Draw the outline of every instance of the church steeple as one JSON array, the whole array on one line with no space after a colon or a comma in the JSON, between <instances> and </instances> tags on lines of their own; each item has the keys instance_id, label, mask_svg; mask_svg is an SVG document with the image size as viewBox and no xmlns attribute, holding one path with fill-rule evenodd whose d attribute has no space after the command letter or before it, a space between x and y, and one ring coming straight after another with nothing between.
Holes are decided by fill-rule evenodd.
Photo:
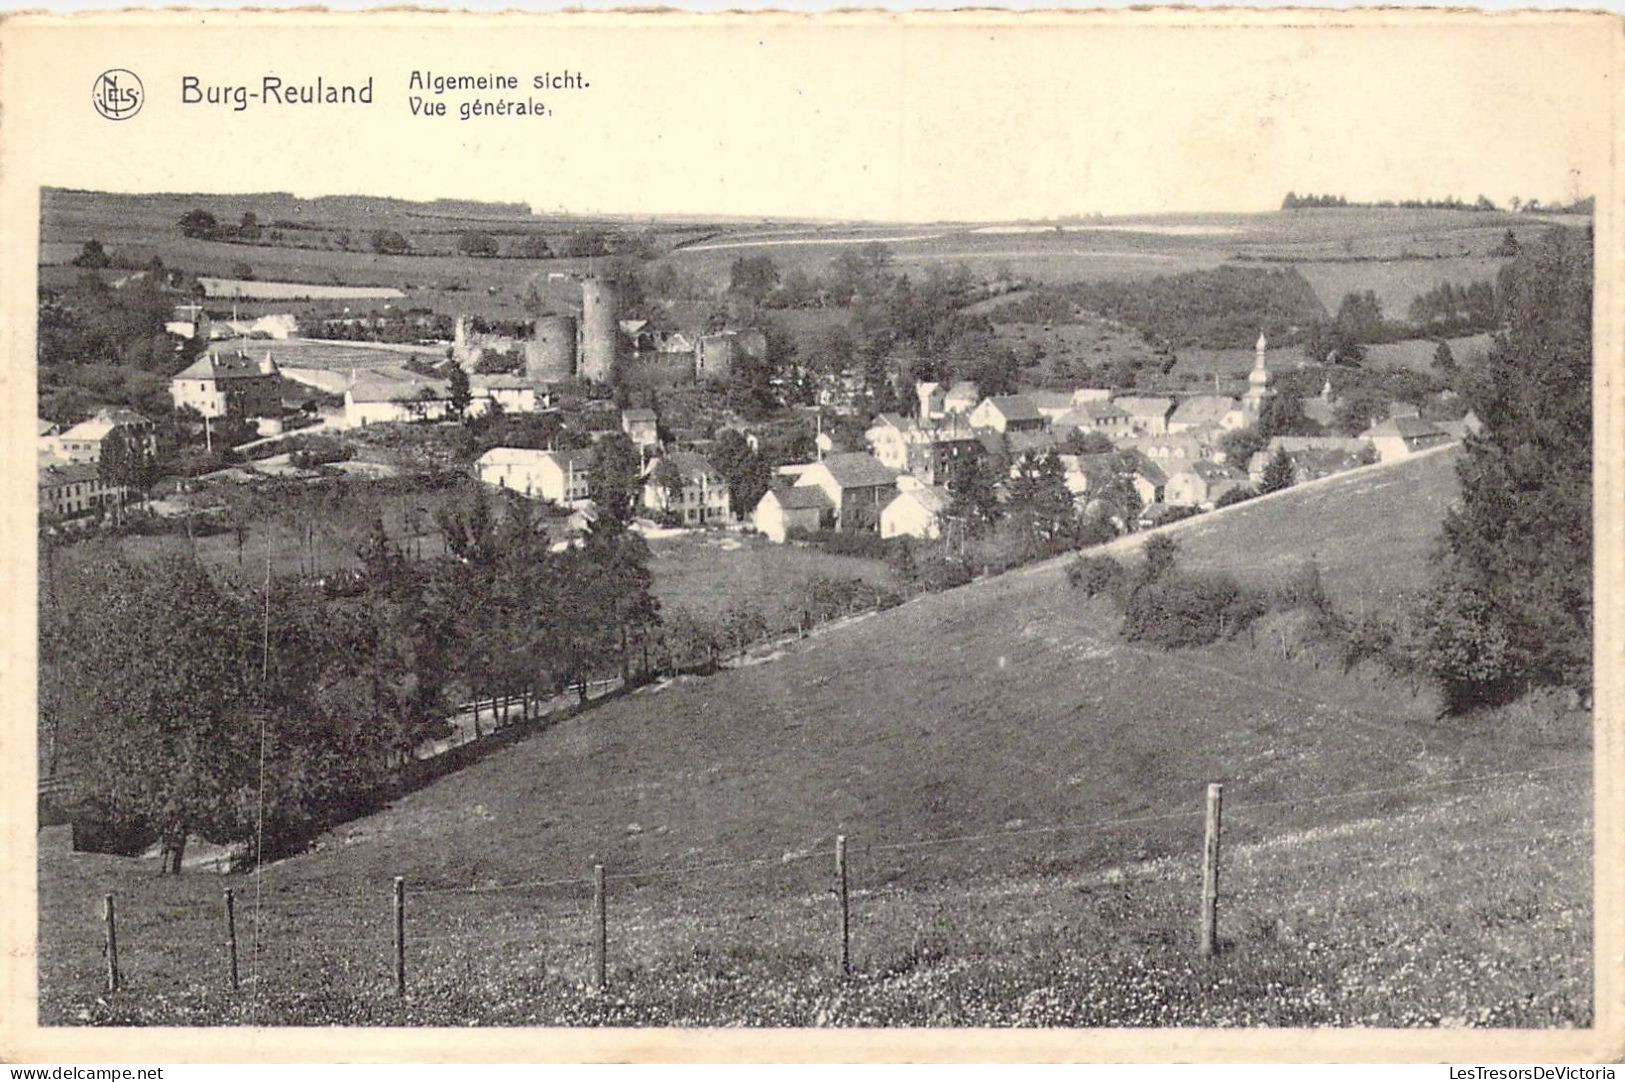
<instances>
[{"instance_id":1,"label":"church steeple","mask_svg":"<svg viewBox=\"0 0 1625 1082\"><path fill-rule=\"evenodd\" d=\"M1255 365L1248 377L1249 387L1243 399L1243 406L1248 414L1255 417L1262 412L1265 403L1274 393L1269 385L1272 377L1267 366L1267 340L1262 330L1255 346Z\"/></svg>"}]
</instances>

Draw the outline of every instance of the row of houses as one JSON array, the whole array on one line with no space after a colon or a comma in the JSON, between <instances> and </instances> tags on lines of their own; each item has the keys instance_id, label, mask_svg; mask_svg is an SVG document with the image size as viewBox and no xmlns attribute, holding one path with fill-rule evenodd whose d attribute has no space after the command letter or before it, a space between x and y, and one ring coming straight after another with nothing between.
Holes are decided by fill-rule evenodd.
<instances>
[{"instance_id":1,"label":"row of houses","mask_svg":"<svg viewBox=\"0 0 1625 1082\"><path fill-rule=\"evenodd\" d=\"M156 424L141 414L124 408L104 408L86 420L65 429L41 418L37 423L37 496L39 513L48 517L71 518L93 513L126 497L125 488L105 478L102 463L114 455L114 444L127 460L157 456Z\"/></svg>"}]
</instances>

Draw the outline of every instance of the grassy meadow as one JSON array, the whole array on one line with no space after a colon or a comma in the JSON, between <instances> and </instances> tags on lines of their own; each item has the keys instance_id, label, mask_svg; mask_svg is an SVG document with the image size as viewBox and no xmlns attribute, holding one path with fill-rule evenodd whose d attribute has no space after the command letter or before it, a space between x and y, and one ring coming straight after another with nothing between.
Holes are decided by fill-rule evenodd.
<instances>
[{"instance_id":1,"label":"grassy meadow","mask_svg":"<svg viewBox=\"0 0 1625 1082\"><path fill-rule=\"evenodd\" d=\"M792 625L799 615L800 589L813 579L858 578L873 586L896 587L895 574L881 561L827 553L807 546L775 544L757 535L706 531L650 541L655 589L665 612L679 611L706 618L719 618L734 604L747 604L761 613L772 627Z\"/></svg>"}]
</instances>

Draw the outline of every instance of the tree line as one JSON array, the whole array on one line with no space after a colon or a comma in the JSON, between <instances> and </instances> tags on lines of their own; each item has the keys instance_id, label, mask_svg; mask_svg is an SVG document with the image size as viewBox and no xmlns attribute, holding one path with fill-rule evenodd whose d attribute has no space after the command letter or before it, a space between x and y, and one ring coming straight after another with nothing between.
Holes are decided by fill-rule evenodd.
<instances>
[{"instance_id":1,"label":"tree line","mask_svg":"<svg viewBox=\"0 0 1625 1082\"><path fill-rule=\"evenodd\" d=\"M387 797L423 742L447 734L446 720L459 702L511 695L529 712L534 704L597 677L648 671L650 642L660 618L643 542L611 513L576 544L555 548L522 499L497 504L478 491L437 516L448 552L441 558L413 561L378 521L358 552L360 569L341 591L304 579L247 584L241 576L213 575L187 555L133 563L115 549L56 572L40 591L40 682L42 742L83 779L88 816L126 838L161 844L166 869L177 870L189 835L283 853L327 826L374 808Z\"/></svg>"}]
</instances>

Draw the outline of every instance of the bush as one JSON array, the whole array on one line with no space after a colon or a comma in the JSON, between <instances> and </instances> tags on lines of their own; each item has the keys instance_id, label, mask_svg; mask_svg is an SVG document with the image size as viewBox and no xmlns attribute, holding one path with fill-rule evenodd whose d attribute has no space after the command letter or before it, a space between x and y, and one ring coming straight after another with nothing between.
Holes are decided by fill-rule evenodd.
<instances>
[{"instance_id":1,"label":"bush","mask_svg":"<svg viewBox=\"0 0 1625 1082\"><path fill-rule=\"evenodd\" d=\"M833 555L882 560L890 560L900 542L882 538L876 533L865 531L851 531L829 530L805 531L792 531L792 537Z\"/></svg>"},{"instance_id":2,"label":"bush","mask_svg":"<svg viewBox=\"0 0 1625 1082\"><path fill-rule=\"evenodd\" d=\"M1067 581L1071 587L1083 590L1086 596L1092 598L1101 593L1110 591L1123 579L1123 568L1117 561L1107 556L1079 555L1067 569Z\"/></svg>"},{"instance_id":3,"label":"bush","mask_svg":"<svg viewBox=\"0 0 1625 1082\"><path fill-rule=\"evenodd\" d=\"M1254 498L1258 493L1249 486L1238 486L1224 492L1215 502L1215 509L1234 505Z\"/></svg>"},{"instance_id":4,"label":"bush","mask_svg":"<svg viewBox=\"0 0 1625 1082\"><path fill-rule=\"evenodd\" d=\"M1244 588L1230 575L1176 573L1170 570L1139 587L1127 598L1123 636L1133 641L1146 641L1168 648L1205 645L1242 630L1268 610L1264 596Z\"/></svg>"}]
</instances>

